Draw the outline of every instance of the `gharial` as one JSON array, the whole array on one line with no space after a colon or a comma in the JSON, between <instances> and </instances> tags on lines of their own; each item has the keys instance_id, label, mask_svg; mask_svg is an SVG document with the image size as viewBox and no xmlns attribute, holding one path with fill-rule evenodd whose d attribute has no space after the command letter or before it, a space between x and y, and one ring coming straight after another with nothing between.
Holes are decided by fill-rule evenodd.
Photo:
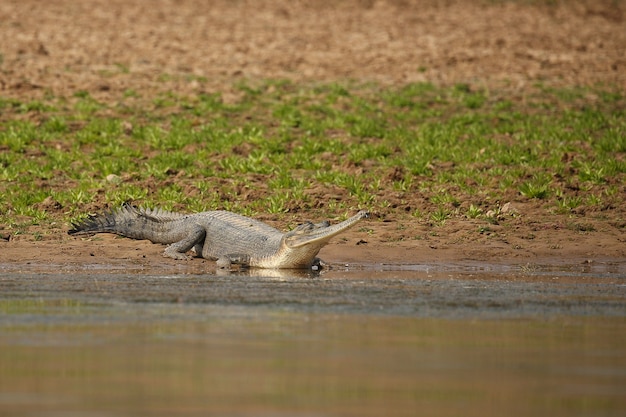
<instances>
[{"instance_id":1,"label":"gharial","mask_svg":"<svg viewBox=\"0 0 626 417\"><path fill-rule=\"evenodd\" d=\"M348 229L370 214L363 210L344 221L331 226L327 220L319 223L306 222L285 233L259 221L227 211L211 211L189 214L171 212L161 209L137 208L129 204L125 204L120 208L88 217L72 224L72 229L67 232L71 235L89 235L97 233L112 233L135 239L147 239L154 243L169 244L162 255L176 259L189 259L186 253L193 248L197 256L216 261L219 268L229 268L234 265L263 268L304 268L319 269L323 263L316 257L322 247L328 243L332 237Z\"/></svg>"}]
</instances>

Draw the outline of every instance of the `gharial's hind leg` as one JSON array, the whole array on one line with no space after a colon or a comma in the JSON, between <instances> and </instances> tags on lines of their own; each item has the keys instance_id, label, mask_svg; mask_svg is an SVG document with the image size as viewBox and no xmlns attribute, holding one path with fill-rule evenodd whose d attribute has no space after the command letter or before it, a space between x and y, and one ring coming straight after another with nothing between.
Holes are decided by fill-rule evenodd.
<instances>
[{"instance_id":1,"label":"gharial's hind leg","mask_svg":"<svg viewBox=\"0 0 626 417\"><path fill-rule=\"evenodd\" d=\"M194 256L200 258L202 258L202 252L204 244L204 242L200 242L202 243L196 243L193 248Z\"/></svg>"},{"instance_id":2,"label":"gharial's hind leg","mask_svg":"<svg viewBox=\"0 0 626 417\"><path fill-rule=\"evenodd\" d=\"M186 254L191 248L198 245L202 245L206 235L205 229L202 226L198 225L188 231L188 235L183 239L168 246L162 255L179 260L188 260L189 258Z\"/></svg>"}]
</instances>

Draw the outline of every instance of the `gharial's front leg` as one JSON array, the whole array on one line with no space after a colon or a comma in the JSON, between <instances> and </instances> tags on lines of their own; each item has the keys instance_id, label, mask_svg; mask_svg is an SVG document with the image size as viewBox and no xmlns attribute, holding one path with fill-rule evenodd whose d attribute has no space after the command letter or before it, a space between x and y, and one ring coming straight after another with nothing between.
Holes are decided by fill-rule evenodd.
<instances>
[{"instance_id":1,"label":"gharial's front leg","mask_svg":"<svg viewBox=\"0 0 626 417\"><path fill-rule=\"evenodd\" d=\"M228 255L223 255L218 258L216 263L219 268L224 269L230 269L234 265L238 265L245 268L250 266L250 256L246 254L226 254Z\"/></svg>"},{"instance_id":2,"label":"gharial's front leg","mask_svg":"<svg viewBox=\"0 0 626 417\"><path fill-rule=\"evenodd\" d=\"M206 234L205 230L201 225L196 225L188 230L187 236L181 240L170 245L164 251L163 255L178 260L188 260L189 258L186 254L192 247L200 245L204 242Z\"/></svg>"}]
</instances>

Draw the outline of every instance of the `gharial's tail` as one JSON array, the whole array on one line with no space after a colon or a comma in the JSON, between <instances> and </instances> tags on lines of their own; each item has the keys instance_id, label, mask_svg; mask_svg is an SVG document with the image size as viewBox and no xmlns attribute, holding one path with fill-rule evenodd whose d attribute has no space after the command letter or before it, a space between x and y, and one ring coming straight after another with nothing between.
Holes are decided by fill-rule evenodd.
<instances>
[{"instance_id":1,"label":"gharial's tail","mask_svg":"<svg viewBox=\"0 0 626 417\"><path fill-rule=\"evenodd\" d=\"M136 208L129 204L125 204L120 208L94 215L89 215L87 218L71 223L72 228L68 232L69 235L77 235L101 233L101 232L120 233L121 226L130 221L136 220L139 216L139 212Z\"/></svg>"},{"instance_id":2,"label":"gharial's tail","mask_svg":"<svg viewBox=\"0 0 626 417\"><path fill-rule=\"evenodd\" d=\"M159 209L149 209L137 208L126 202L122 207L95 215L91 215L86 218L71 224L72 228L68 232L69 235L89 235L97 233L113 233L129 237L140 239L149 238L146 234L154 228L155 224L160 224L183 217L183 215Z\"/></svg>"}]
</instances>

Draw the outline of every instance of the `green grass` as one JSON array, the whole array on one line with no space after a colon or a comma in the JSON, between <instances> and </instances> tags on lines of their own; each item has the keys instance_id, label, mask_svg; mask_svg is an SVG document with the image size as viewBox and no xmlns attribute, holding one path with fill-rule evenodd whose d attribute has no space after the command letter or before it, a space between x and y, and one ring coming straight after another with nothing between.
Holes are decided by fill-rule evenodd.
<instances>
[{"instance_id":1,"label":"green grass","mask_svg":"<svg viewBox=\"0 0 626 417\"><path fill-rule=\"evenodd\" d=\"M444 88L425 83L393 87L356 83L306 85L280 80L238 84L239 100L226 104L218 93L184 97L171 92L143 98L130 89L108 103L96 100L86 91L78 91L69 97L53 97L27 102L0 97L0 223L16 229L33 225L73 219L85 212L85 206L118 205L125 201L180 210L227 209L250 215L320 210L342 216L348 211L366 207L385 216L414 216L441 225L450 217L481 218L495 202L533 201L558 214L569 214L582 207L595 210L623 204L623 186L626 173L626 98L615 91L599 88L554 89L538 85L521 99L508 97L503 92L478 90L464 84ZM49 210L41 204L48 196L60 203L62 210ZM106 180L113 173L120 181Z\"/></svg>"}]
</instances>

